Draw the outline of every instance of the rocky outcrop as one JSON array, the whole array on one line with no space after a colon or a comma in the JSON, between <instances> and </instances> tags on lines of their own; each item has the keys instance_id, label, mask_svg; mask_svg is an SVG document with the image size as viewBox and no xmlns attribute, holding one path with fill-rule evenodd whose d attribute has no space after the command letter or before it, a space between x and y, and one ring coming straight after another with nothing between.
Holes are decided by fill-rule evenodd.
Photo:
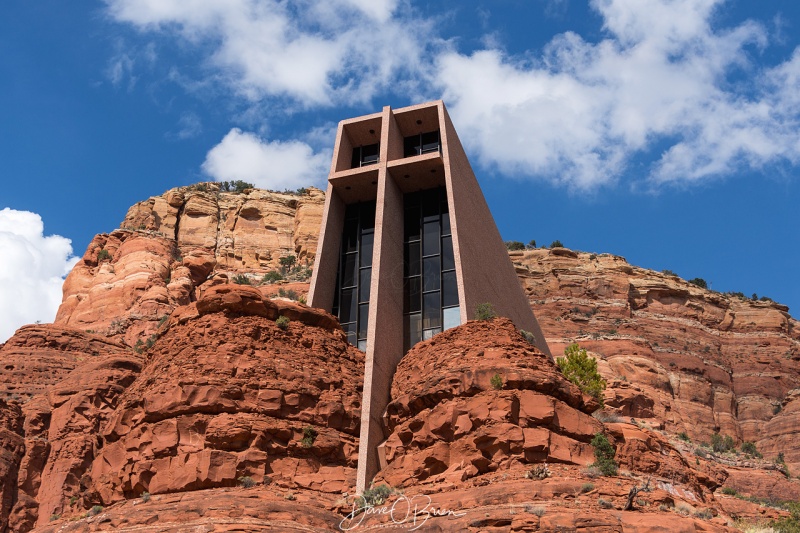
<instances>
[{"instance_id":1,"label":"rocky outcrop","mask_svg":"<svg viewBox=\"0 0 800 533\"><path fill-rule=\"evenodd\" d=\"M348 344L333 316L287 301L264 299L256 288L227 284L207 291L199 301L176 311L148 353L148 363L136 382L128 388L100 435L99 450L91 468L92 489L96 499L105 505L146 493L158 494L236 485L243 476L259 484L268 479L278 485L341 493L354 483L360 413L360 390L363 377L363 354ZM274 322L279 315L292 319L284 329Z\"/></svg>"},{"instance_id":2,"label":"rocky outcrop","mask_svg":"<svg viewBox=\"0 0 800 533\"><path fill-rule=\"evenodd\" d=\"M632 266L622 258L608 254L566 253L564 249L538 249L510 254L553 353L560 354L568 343L577 342L598 357L600 370L609 383L604 401L623 415L661 420L668 432L686 432L693 440L708 441L714 432L732 436L737 443L751 441L770 458L782 452L791 469L800 467L800 448L787 445L800 431L793 405L793 390L800 387L800 324L789 315L787 307L768 301L756 301L703 289L674 276Z\"/></svg>"},{"instance_id":3,"label":"rocky outcrop","mask_svg":"<svg viewBox=\"0 0 800 533\"><path fill-rule=\"evenodd\" d=\"M21 460L24 453L23 420L24 421L20 407L15 403L9 403L4 400L0 399L0 531L6 531L9 515L12 507L17 498L17 479Z\"/></svg>"},{"instance_id":4,"label":"rocky outcrop","mask_svg":"<svg viewBox=\"0 0 800 533\"><path fill-rule=\"evenodd\" d=\"M64 285L64 298L55 323L116 337L132 347L138 342L144 343L157 329L160 321L176 307L197 300L205 286L227 282L236 273L256 282L268 271L281 269L281 257L294 255L298 266L309 267L313 262L324 201L324 193L311 187L302 194L277 193L253 189L241 193L220 192L217 184L209 183L173 189L131 207L120 228L108 234L98 234L89 245L81 261L73 268Z\"/></svg>"}]
</instances>

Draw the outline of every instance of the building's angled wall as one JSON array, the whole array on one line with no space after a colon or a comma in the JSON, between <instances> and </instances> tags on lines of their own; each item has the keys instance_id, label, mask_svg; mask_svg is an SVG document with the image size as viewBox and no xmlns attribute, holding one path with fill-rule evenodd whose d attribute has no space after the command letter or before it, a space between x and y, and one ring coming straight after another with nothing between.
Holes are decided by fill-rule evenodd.
<instances>
[{"instance_id":1,"label":"building's angled wall","mask_svg":"<svg viewBox=\"0 0 800 533\"><path fill-rule=\"evenodd\" d=\"M518 327L534 334L537 347L550 356L549 348L522 288L502 239L446 109L442 104L440 108L442 129L442 145L450 206L456 265L459 276L459 289L464 291L461 310L462 320L474 318L476 308L479 303L491 303L499 315L509 317Z\"/></svg>"},{"instance_id":2,"label":"building's angled wall","mask_svg":"<svg viewBox=\"0 0 800 533\"><path fill-rule=\"evenodd\" d=\"M339 255L345 210L345 205L333 186L329 184L326 193L326 198L317 252L315 259L308 299L308 305L330 312L333 304L338 270Z\"/></svg>"},{"instance_id":3,"label":"building's angled wall","mask_svg":"<svg viewBox=\"0 0 800 533\"><path fill-rule=\"evenodd\" d=\"M404 354L403 347L403 193L389 175L379 183L376 213L375 242L370 297L370 304L367 347L357 479L357 492L362 492L380 468L378 458L378 446L385 440L383 416L390 399L391 385L396 368Z\"/></svg>"}]
</instances>

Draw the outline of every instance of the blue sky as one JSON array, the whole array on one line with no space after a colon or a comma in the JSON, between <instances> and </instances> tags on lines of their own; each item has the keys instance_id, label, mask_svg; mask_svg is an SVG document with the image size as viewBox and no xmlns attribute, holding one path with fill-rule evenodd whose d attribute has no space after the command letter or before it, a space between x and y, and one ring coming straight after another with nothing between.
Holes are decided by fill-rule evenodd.
<instances>
[{"instance_id":1,"label":"blue sky","mask_svg":"<svg viewBox=\"0 0 800 533\"><path fill-rule=\"evenodd\" d=\"M336 122L344 118L443 97L505 239L548 244L557 238L573 249L620 254L636 265L706 279L714 290L763 294L789 306L795 317L800 307L798 209L800 202L800 6L790 0L503 0L459 2L398 0L117 0L77 2L8 0L0 18L0 157L4 186L0 198L0 342L22 323L53 320L62 278L96 233L116 229L130 205L173 187L203 180L243 179L273 189L324 186Z\"/></svg>"}]
</instances>

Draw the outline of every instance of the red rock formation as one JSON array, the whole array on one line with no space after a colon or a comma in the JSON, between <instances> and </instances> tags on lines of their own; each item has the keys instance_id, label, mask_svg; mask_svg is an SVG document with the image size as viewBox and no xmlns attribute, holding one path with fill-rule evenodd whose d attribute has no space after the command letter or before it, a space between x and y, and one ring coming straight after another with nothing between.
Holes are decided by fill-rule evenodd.
<instances>
[{"instance_id":1,"label":"red rock formation","mask_svg":"<svg viewBox=\"0 0 800 533\"><path fill-rule=\"evenodd\" d=\"M736 442L751 441L770 458L782 451L791 469L800 468L800 448L788 444L796 440L800 426L790 392L800 386L800 324L789 315L786 307L772 302L753 301L702 289L677 277L631 266L622 257L581 253L563 249L542 249L510 253L554 355L561 352L568 343L577 342L598 357L600 371L609 382L605 402L627 416L658 419L670 433L685 432L694 440L708 441L714 432L732 436Z\"/></svg>"},{"instance_id":2,"label":"red rock formation","mask_svg":"<svg viewBox=\"0 0 800 533\"><path fill-rule=\"evenodd\" d=\"M0 532L7 518L12 531L121 531L206 529L218 531L298 530L335 531L349 510L357 449L363 354L347 344L334 317L280 297L305 295L307 283L258 284L264 272L280 268L279 257L292 254L303 264L312 260L324 197L315 189L302 196L254 191L221 194L214 184L176 189L131 207L121 229L97 236L67 280L56 326L25 326L0 349L0 408ZM383 447L386 464L377 481L405 488L407 499L430 497L433 507L460 511L431 519L426 526L435 530L551 530L562 528L592 531L723 531L729 518L780 517L781 512L720 494L723 486L760 498L795 497L800 485L780 473L770 460L782 451L792 473L800 467L800 451L795 444L800 427L800 326L780 304L750 301L703 290L675 277L628 265L622 258L554 249L510 253L554 354L575 340L599 358L600 371L608 381L605 409L625 418L604 424L589 415L598 404L578 391L505 320L470 323L437 336L411 350L398 369L386 418L390 435ZM716 431L756 443L767 459L746 461L726 454L695 457L696 446L668 436L681 430L697 443ZM586 466L594 460L590 439L602 430L616 447L621 476L598 479ZM652 491L639 493L635 511L623 511L629 490L649 481ZM526 480L527 471L547 460L550 477ZM363 514L368 526L391 526L389 517ZM244 475L259 484L251 490L235 486ZM237 274L248 278L254 286L229 284ZM291 319L285 331L274 323L280 314ZM94 504L106 507L94 517L85 514Z\"/></svg>"}]
</instances>

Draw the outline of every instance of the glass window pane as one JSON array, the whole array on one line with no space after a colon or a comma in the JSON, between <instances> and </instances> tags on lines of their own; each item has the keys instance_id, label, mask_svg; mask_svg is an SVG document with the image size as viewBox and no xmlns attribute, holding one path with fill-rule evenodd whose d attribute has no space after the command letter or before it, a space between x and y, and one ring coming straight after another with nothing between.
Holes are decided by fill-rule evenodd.
<instances>
[{"instance_id":1,"label":"glass window pane","mask_svg":"<svg viewBox=\"0 0 800 533\"><path fill-rule=\"evenodd\" d=\"M435 292L429 293L423 295L423 329L428 329L442 326L441 325L441 310L440 295L439 290Z\"/></svg>"},{"instance_id":2,"label":"glass window pane","mask_svg":"<svg viewBox=\"0 0 800 533\"><path fill-rule=\"evenodd\" d=\"M420 277L415 277L411 278L407 278L404 282L404 313L415 312L419 312L421 309L421 284Z\"/></svg>"},{"instance_id":3,"label":"glass window pane","mask_svg":"<svg viewBox=\"0 0 800 533\"><path fill-rule=\"evenodd\" d=\"M439 130L431 132L423 133L421 136L421 141L422 147L421 149L422 153L427 153L439 150Z\"/></svg>"},{"instance_id":4,"label":"glass window pane","mask_svg":"<svg viewBox=\"0 0 800 533\"><path fill-rule=\"evenodd\" d=\"M363 339L361 340L359 340L357 344L357 348L361 351L366 352L367 339Z\"/></svg>"},{"instance_id":5,"label":"glass window pane","mask_svg":"<svg viewBox=\"0 0 800 533\"><path fill-rule=\"evenodd\" d=\"M423 230L423 256L439 254L440 243L439 232L439 221L436 220L432 222L425 222Z\"/></svg>"},{"instance_id":6,"label":"glass window pane","mask_svg":"<svg viewBox=\"0 0 800 533\"><path fill-rule=\"evenodd\" d=\"M427 292L428 291L440 289L440 279L441 273L440 260L439 256L431 256L423 259L423 291Z\"/></svg>"},{"instance_id":7,"label":"glass window pane","mask_svg":"<svg viewBox=\"0 0 800 533\"><path fill-rule=\"evenodd\" d=\"M452 307L443 309L443 328L446 330L460 325L460 307Z\"/></svg>"},{"instance_id":8,"label":"glass window pane","mask_svg":"<svg viewBox=\"0 0 800 533\"><path fill-rule=\"evenodd\" d=\"M418 241L416 242L406 244L404 276L408 277L420 275L421 269L420 244Z\"/></svg>"},{"instance_id":9,"label":"glass window pane","mask_svg":"<svg viewBox=\"0 0 800 533\"><path fill-rule=\"evenodd\" d=\"M357 220L345 220L342 236L342 249L343 253L348 253L357 251L357 239L358 227Z\"/></svg>"},{"instance_id":10,"label":"glass window pane","mask_svg":"<svg viewBox=\"0 0 800 533\"><path fill-rule=\"evenodd\" d=\"M442 235L447 235L451 234L451 228L450 221L449 212L443 212L441 216ZM442 203L443 210L446 209L447 205Z\"/></svg>"},{"instance_id":11,"label":"glass window pane","mask_svg":"<svg viewBox=\"0 0 800 533\"><path fill-rule=\"evenodd\" d=\"M360 269L360 274L358 298L360 302L368 302L370 294L371 272L371 268Z\"/></svg>"},{"instance_id":12,"label":"glass window pane","mask_svg":"<svg viewBox=\"0 0 800 533\"><path fill-rule=\"evenodd\" d=\"M360 266L362 267L371 266L372 262L373 251L374 233L370 231L362 233L361 242L361 248L359 253L360 259Z\"/></svg>"},{"instance_id":13,"label":"glass window pane","mask_svg":"<svg viewBox=\"0 0 800 533\"><path fill-rule=\"evenodd\" d=\"M443 307L453 306L459 304L456 276L456 272L452 271L450 272L442 273L442 284L443 296L442 303Z\"/></svg>"},{"instance_id":14,"label":"glass window pane","mask_svg":"<svg viewBox=\"0 0 800 533\"><path fill-rule=\"evenodd\" d=\"M342 265L343 269L341 283L342 287L351 287L356 285L356 266L357 254L346 254L342 259Z\"/></svg>"},{"instance_id":15,"label":"glass window pane","mask_svg":"<svg viewBox=\"0 0 800 533\"><path fill-rule=\"evenodd\" d=\"M406 242L419 240L420 236L420 209L417 207L413 207L405 210L405 240Z\"/></svg>"},{"instance_id":16,"label":"glass window pane","mask_svg":"<svg viewBox=\"0 0 800 533\"><path fill-rule=\"evenodd\" d=\"M340 317L339 315L340 323L356 322L356 310L357 312L356 294L355 289L345 289L341 291Z\"/></svg>"},{"instance_id":17,"label":"glass window pane","mask_svg":"<svg viewBox=\"0 0 800 533\"><path fill-rule=\"evenodd\" d=\"M408 348L412 347L421 340L422 331L421 324L421 316L418 312L417 314L407 315L405 317L405 325L404 323L405 337L408 342Z\"/></svg>"},{"instance_id":18,"label":"glass window pane","mask_svg":"<svg viewBox=\"0 0 800 533\"><path fill-rule=\"evenodd\" d=\"M379 144L374 144L361 147L361 163L362 165L377 163L379 155Z\"/></svg>"},{"instance_id":19,"label":"glass window pane","mask_svg":"<svg viewBox=\"0 0 800 533\"><path fill-rule=\"evenodd\" d=\"M357 324L351 323L349 324L342 324L342 328L346 334L349 343L353 345L357 345L357 337L355 329Z\"/></svg>"},{"instance_id":20,"label":"glass window pane","mask_svg":"<svg viewBox=\"0 0 800 533\"><path fill-rule=\"evenodd\" d=\"M452 236L442 237L442 271L451 270L455 268L454 257L452 242Z\"/></svg>"},{"instance_id":21,"label":"glass window pane","mask_svg":"<svg viewBox=\"0 0 800 533\"><path fill-rule=\"evenodd\" d=\"M361 205L361 209L360 214L362 231L369 230L374 228L375 215L376 207L376 202L366 202Z\"/></svg>"},{"instance_id":22,"label":"glass window pane","mask_svg":"<svg viewBox=\"0 0 800 533\"><path fill-rule=\"evenodd\" d=\"M435 221L438 226L439 216L439 189L432 189L423 193L422 204L424 222Z\"/></svg>"},{"instance_id":23,"label":"glass window pane","mask_svg":"<svg viewBox=\"0 0 800 533\"><path fill-rule=\"evenodd\" d=\"M368 320L369 308L369 303L359 305L358 333L358 338L363 339L367 337Z\"/></svg>"},{"instance_id":24,"label":"glass window pane","mask_svg":"<svg viewBox=\"0 0 800 533\"><path fill-rule=\"evenodd\" d=\"M436 334L440 333L442 331L441 328L437 327L438 328L427 329L423 330L423 340L427 340L431 338Z\"/></svg>"}]
</instances>

